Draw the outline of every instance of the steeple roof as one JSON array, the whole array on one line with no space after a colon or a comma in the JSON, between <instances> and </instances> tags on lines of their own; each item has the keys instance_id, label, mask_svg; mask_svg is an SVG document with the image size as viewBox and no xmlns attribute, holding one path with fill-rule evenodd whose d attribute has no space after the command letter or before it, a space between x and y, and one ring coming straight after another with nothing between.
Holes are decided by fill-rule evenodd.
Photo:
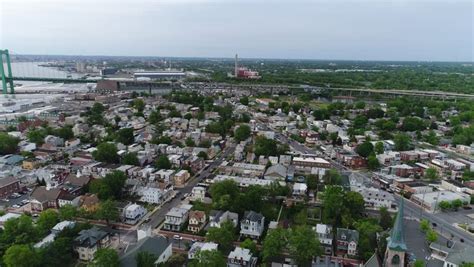
<instances>
[{"instance_id":1,"label":"steeple roof","mask_svg":"<svg viewBox=\"0 0 474 267\"><path fill-rule=\"evenodd\" d=\"M390 238L387 247L392 250L399 251L407 251L407 248L404 237L403 221L404 213L404 200L402 196L399 209L395 223L393 229L392 229Z\"/></svg>"}]
</instances>

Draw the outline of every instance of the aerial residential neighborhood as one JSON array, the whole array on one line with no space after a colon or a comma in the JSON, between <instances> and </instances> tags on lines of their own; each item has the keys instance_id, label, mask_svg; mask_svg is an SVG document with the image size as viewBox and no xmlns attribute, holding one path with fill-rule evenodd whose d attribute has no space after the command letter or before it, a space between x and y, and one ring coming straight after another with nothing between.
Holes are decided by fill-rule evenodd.
<instances>
[{"instance_id":1,"label":"aerial residential neighborhood","mask_svg":"<svg viewBox=\"0 0 474 267\"><path fill-rule=\"evenodd\" d=\"M61 229L68 228L71 244L63 248L68 261L93 262L101 250L113 251L123 266L131 266L133 255L150 255L159 262L173 266L195 262L214 254L229 266L255 266L266 263L276 266L339 264L343 266L382 266L395 251L401 260L411 264L420 259L436 266L447 263L451 249L446 243L460 247L467 258L472 248L472 204L474 163L472 159L473 147L456 141L457 136L450 138L446 133L452 126L453 114L464 115L453 106L448 108L449 114L432 115L430 107L411 107L417 115L403 116L401 112L408 113L398 100L390 100L386 103L344 102L336 101L324 106L313 100L306 102L316 107L308 109L301 98L273 95L267 106L259 97L244 91L238 94L222 91L216 96L196 91L173 91L165 95L143 95L115 92L120 96L114 101L90 101L74 114L48 117L37 127L7 126L2 136L4 153L11 142L19 147L3 157L1 188L4 210L0 220L6 236L18 224L27 224L35 234L25 237L39 249L52 249L47 244L60 242ZM404 237L398 241L403 250L381 247L383 239L393 240L396 230ZM94 131L73 131L81 125ZM426 248L412 252L410 246Z\"/></svg>"},{"instance_id":2,"label":"aerial residential neighborhood","mask_svg":"<svg viewBox=\"0 0 474 267\"><path fill-rule=\"evenodd\" d=\"M0 0L0 215L0 267L474 267L474 135L473 0L413 0L407 1L333 0Z\"/></svg>"}]
</instances>

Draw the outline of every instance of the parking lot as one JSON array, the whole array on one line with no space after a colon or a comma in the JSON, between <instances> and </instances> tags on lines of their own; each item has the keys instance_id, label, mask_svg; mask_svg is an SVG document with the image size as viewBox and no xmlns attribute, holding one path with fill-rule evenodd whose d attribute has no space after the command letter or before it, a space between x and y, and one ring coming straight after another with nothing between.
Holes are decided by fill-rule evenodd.
<instances>
[{"instance_id":1,"label":"parking lot","mask_svg":"<svg viewBox=\"0 0 474 267\"><path fill-rule=\"evenodd\" d=\"M0 206L4 207L5 208L19 208L27 204L26 201L29 201L30 193L31 192L26 192L28 193L21 194L20 193L18 197L15 197L11 196L5 199L0 199ZM26 204L22 204L22 202L24 203Z\"/></svg>"}]
</instances>

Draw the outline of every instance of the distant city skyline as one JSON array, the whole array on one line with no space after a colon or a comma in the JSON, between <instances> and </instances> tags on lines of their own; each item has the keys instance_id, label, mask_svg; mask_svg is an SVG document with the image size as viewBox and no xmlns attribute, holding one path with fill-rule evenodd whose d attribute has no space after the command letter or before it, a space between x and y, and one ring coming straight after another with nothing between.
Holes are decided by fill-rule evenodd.
<instances>
[{"instance_id":1,"label":"distant city skyline","mask_svg":"<svg viewBox=\"0 0 474 267\"><path fill-rule=\"evenodd\" d=\"M347 0L286 1L214 0L126 0L122 1L102 0L45 0L1 0L0 5L0 47L20 54L131 56L188 57L231 58L237 53L243 58L346 60L427 61L473 61L474 47L474 21L472 1L460 0L449 1L407 0L380 1L370 0L363 1Z\"/></svg>"}]
</instances>

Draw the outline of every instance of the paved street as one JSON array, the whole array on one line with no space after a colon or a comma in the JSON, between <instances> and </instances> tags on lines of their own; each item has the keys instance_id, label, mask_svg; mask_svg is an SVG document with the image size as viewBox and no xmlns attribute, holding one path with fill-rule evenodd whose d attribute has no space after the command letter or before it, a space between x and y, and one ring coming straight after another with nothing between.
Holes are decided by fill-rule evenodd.
<instances>
[{"instance_id":1,"label":"paved street","mask_svg":"<svg viewBox=\"0 0 474 267\"><path fill-rule=\"evenodd\" d=\"M152 219L148 223L144 224L152 227L152 230L160 225L164 219L167 212L173 207L178 206L181 201L181 198L186 194L190 193L193 187L194 187L200 182L204 179L208 177L224 160L228 156L234 152L235 148L235 144L232 143L225 147L223 151L217 156L209 166L209 167L192 177L185 187L176 189L179 194L175 198L168 202L162 205L162 207L149 217Z\"/></svg>"}]
</instances>

